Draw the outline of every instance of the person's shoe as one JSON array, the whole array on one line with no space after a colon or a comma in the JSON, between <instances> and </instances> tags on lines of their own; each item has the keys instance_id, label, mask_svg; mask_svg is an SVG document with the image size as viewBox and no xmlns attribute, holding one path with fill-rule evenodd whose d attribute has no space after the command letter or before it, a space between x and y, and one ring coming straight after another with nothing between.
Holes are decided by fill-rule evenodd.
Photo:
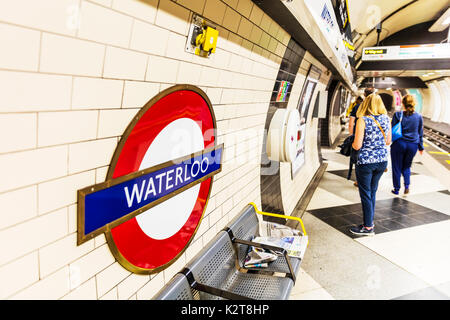
<instances>
[{"instance_id":1,"label":"person's shoe","mask_svg":"<svg viewBox=\"0 0 450 320\"><path fill-rule=\"evenodd\" d=\"M367 236L371 236L375 235L374 228L373 226L371 229L367 229L364 225L358 225L360 226L355 226L350 228L350 232L356 235Z\"/></svg>"},{"instance_id":2,"label":"person's shoe","mask_svg":"<svg viewBox=\"0 0 450 320\"><path fill-rule=\"evenodd\" d=\"M409 188L405 188L404 193L404 194L408 194L409 192Z\"/></svg>"},{"instance_id":3,"label":"person's shoe","mask_svg":"<svg viewBox=\"0 0 450 320\"><path fill-rule=\"evenodd\" d=\"M392 193L396 195L399 195L399 191L397 190L391 190L391 194Z\"/></svg>"},{"instance_id":4,"label":"person's shoe","mask_svg":"<svg viewBox=\"0 0 450 320\"><path fill-rule=\"evenodd\" d=\"M358 182L356 180L354 183L355 188L356 187L358 187Z\"/></svg>"}]
</instances>

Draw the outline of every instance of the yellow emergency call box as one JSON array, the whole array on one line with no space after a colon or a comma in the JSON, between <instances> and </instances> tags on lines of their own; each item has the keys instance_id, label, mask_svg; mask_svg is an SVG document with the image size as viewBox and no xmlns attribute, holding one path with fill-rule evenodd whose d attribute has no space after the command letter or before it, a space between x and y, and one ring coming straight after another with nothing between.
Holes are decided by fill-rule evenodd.
<instances>
[{"instance_id":1,"label":"yellow emergency call box","mask_svg":"<svg viewBox=\"0 0 450 320\"><path fill-rule=\"evenodd\" d=\"M206 27L206 29L204 33L205 34L204 39L204 43L203 41L202 48L203 50L211 53L215 53L216 49L217 41L219 32L215 29L210 27Z\"/></svg>"},{"instance_id":2,"label":"yellow emergency call box","mask_svg":"<svg viewBox=\"0 0 450 320\"><path fill-rule=\"evenodd\" d=\"M214 25L207 21L203 18L199 16L194 16L189 33L187 45L186 50L199 56L205 57L209 57L211 54L216 52L216 48L218 39L219 32Z\"/></svg>"}]
</instances>

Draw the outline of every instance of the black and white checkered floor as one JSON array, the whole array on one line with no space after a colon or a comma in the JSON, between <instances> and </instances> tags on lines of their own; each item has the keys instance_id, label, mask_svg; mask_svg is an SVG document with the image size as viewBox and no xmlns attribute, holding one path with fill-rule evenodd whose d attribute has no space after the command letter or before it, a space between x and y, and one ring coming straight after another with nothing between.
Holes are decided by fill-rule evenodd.
<instances>
[{"instance_id":1,"label":"black and white checkered floor","mask_svg":"<svg viewBox=\"0 0 450 320\"><path fill-rule=\"evenodd\" d=\"M358 190L353 184L354 176L347 181L348 159L338 153L336 149L323 149L323 155L328 166L303 218L310 240L302 266L302 271L298 281L291 294L291 299L422 299L450 299L450 219L450 193L445 185L431 174L425 157L417 155L413 164L410 190L410 194L396 196L391 193L392 181L390 166L388 172L381 178L377 195L375 218L375 237L358 237L349 232L350 226L362 224L362 210Z\"/></svg>"}]
</instances>

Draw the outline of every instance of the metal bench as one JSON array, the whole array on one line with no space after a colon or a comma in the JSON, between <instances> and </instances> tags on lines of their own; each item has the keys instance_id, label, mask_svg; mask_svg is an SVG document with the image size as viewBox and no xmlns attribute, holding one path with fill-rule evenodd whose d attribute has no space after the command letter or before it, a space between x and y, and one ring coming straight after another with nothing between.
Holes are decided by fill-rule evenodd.
<instances>
[{"instance_id":1,"label":"metal bench","mask_svg":"<svg viewBox=\"0 0 450 320\"><path fill-rule=\"evenodd\" d=\"M295 280L295 273L299 270L300 259L289 259L285 250L280 248L254 243L247 240L252 231L257 234L258 221L256 216L257 208L249 204L240 215L229 224L226 231L221 231L187 264L183 270L175 275L152 299L157 300L216 300L220 299L243 300L251 299L262 300L283 300L288 299ZM257 272L243 268L241 264L245 248L251 245L280 252L282 256L283 263L277 263L270 267L270 271L284 273L284 277L268 274L267 270L263 272ZM249 228L252 220L251 232L245 232L248 226Z\"/></svg>"},{"instance_id":2,"label":"metal bench","mask_svg":"<svg viewBox=\"0 0 450 320\"><path fill-rule=\"evenodd\" d=\"M259 222L257 214L280 218L299 222L302 229L303 241L307 241L307 235L302 221L300 218L270 213L259 211L254 203L250 203L232 220L224 230L228 233L233 242L237 245L239 268L251 270L254 272L269 274L278 273L282 273L293 279L294 283L304 254L300 258L290 257L285 252L285 255L270 263L267 268L247 268L243 266L250 246L255 244L251 242L252 239L260 235L259 228ZM307 243L305 243L306 248Z\"/></svg>"}]
</instances>

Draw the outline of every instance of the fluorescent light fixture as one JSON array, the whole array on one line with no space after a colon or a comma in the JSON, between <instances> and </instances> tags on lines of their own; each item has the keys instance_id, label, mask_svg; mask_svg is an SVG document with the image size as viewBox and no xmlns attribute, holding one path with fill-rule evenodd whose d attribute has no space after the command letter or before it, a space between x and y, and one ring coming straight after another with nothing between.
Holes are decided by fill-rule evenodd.
<instances>
[{"instance_id":1,"label":"fluorescent light fixture","mask_svg":"<svg viewBox=\"0 0 450 320\"><path fill-rule=\"evenodd\" d=\"M430 27L428 31L431 32L440 32L445 30L449 26L450 22L450 6L439 19Z\"/></svg>"}]
</instances>

